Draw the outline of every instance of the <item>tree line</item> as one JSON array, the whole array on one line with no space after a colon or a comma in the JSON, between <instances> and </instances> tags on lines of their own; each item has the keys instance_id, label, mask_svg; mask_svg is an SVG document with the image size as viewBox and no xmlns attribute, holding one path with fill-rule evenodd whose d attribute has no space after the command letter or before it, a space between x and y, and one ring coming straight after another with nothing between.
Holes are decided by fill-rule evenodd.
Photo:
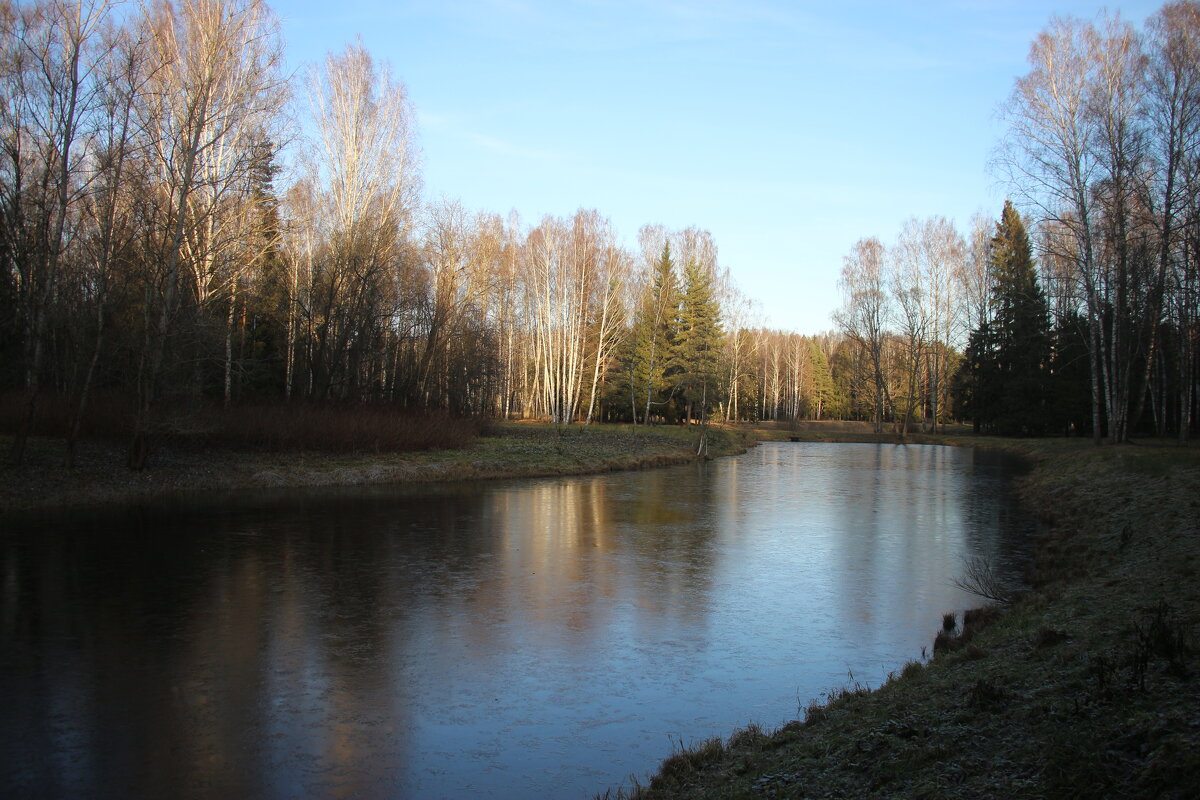
<instances>
[{"instance_id":1,"label":"tree line","mask_svg":"<svg viewBox=\"0 0 1200 800\"><path fill-rule=\"evenodd\" d=\"M0 77L6 101L0 110L0 380L17 463L33 432L65 435L69 464L80 436L99 427L129 436L129 466L144 467L153 440L198 432L211 423L204 411L266 402L283 407L369 405L410 413L544 417L557 422L625 419L635 422L705 420L722 401L722 302L733 292L710 233L645 225L634 251L624 246L607 218L591 209L530 224L422 196L412 107L406 88L358 42L293 77L286 74L278 20L262 0L174 0L131 7L100 0L0 1Z\"/></svg>"},{"instance_id":2,"label":"tree line","mask_svg":"<svg viewBox=\"0 0 1200 800\"><path fill-rule=\"evenodd\" d=\"M1006 434L1087 433L1099 441L1124 442L1135 430L1185 440L1194 429L1197 407L1200 259L1200 7L1191 1L1166 3L1139 31L1115 14L1103 12L1092 21L1054 17L1031 45L1029 72L1018 79L1003 114L1008 128L994 164L1027 216L1008 203L995 225L974 220L969 241L935 233L928 223L908 226L893 249L869 238L857 243L843 270L839 328L853 342L862 365L859 382L872 400L877 428L892 419L902 428L914 416L936 422L949 401L955 417L972 420L978 428Z\"/></svg>"},{"instance_id":3,"label":"tree line","mask_svg":"<svg viewBox=\"0 0 1200 800\"><path fill-rule=\"evenodd\" d=\"M822 418L868 419L904 431L964 418L1001 432L1085 431L1122 441L1136 425L1186 436L1193 426L1196 393L1196 186L1200 27L1195 2L1168 4L1140 35L1114 17L1091 23L1055 19L1033 46L1030 73L1019 80L1007 112L1011 129L999 162L1027 216L1007 207L998 222L977 216L965 237L942 217L908 221L894 244L863 238L845 259L836 332L807 337L758 326L706 230L644 225L629 248L599 210L529 222L423 197L413 109L404 86L358 42L296 76L286 75L278 21L261 0L174 0L130 8L99 0L0 1L4 103L0 110L0 382L17 462L33 432L65 436L69 464L77 441L103 419L129 441L129 466L144 467L154 441L203 429L213 408L230 418L255 403L282 409L365 407L403 414L653 422ZM1012 393L1011 369L1031 361L1029 392ZM1014 256L1027 219L1032 233L1028 262Z\"/></svg>"}]
</instances>

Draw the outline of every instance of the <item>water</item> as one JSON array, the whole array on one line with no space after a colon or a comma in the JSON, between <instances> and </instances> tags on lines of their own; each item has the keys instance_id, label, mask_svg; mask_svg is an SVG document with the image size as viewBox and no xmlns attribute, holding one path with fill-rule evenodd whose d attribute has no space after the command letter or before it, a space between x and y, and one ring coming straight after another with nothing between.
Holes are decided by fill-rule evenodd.
<instances>
[{"instance_id":1,"label":"water","mask_svg":"<svg viewBox=\"0 0 1200 800\"><path fill-rule=\"evenodd\" d=\"M908 445L767 444L740 457L647 472L405 490L382 488L227 499L221 512L148 508L107 517L47 518L6 525L0 536L0 680L7 698L0 708L0 796L342 798L585 797L650 770L679 742L690 743L753 722L772 728L796 717L810 699L853 679L873 685L929 645L945 611L979 604L953 584L968 556L987 556L1016 570L1030 530L1004 488L1012 464L984 451Z\"/></svg>"}]
</instances>

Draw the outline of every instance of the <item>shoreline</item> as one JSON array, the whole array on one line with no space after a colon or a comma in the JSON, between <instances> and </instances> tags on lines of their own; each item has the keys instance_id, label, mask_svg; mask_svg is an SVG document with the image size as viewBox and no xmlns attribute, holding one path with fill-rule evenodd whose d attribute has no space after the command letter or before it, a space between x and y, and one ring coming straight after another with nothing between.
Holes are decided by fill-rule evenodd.
<instances>
[{"instance_id":1,"label":"shoreline","mask_svg":"<svg viewBox=\"0 0 1200 800\"><path fill-rule=\"evenodd\" d=\"M931 659L910 661L874 690L856 685L834 689L796 720L773 732L754 727L691 745L665 760L653 778L596 795L604 798L849 797L1036 797L1040 796L1200 797L1200 454L1198 448L1150 444L1096 447L1084 440L1015 440L973 436L961 430L937 435L913 434L904 443L1003 449L1030 462L1031 471L1015 480L1021 502L1047 525L1034 550L1029 579L1033 588L1003 610L985 606L938 634ZM70 514L178 498L195 508L218 504L233 491L244 498L258 489L383 485L411 486L453 481L564 476L692 462L699 431L694 428L508 424L464 450L398 454L283 454L164 448L144 474L124 469L121 446L86 443L75 471L60 467L61 441L35 440L28 466L0 468L0 519L52 511ZM710 456L732 455L763 441L903 443L896 437L834 424L797 427L710 427Z\"/></svg>"},{"instance_id":2,"label":"shoreline","mask_svg":"<svg viewBox=\"0 0 1200 800\"><path fill-rule=\"evenodd\" d=\"M428 484L465 481L558 477L655 468L694 461L700 433L698 426L569 425L510 422L497 424L495 431L465 448L394 453L271 452L182 444L159 445L146 469L137 473L124 467L126 443L88 440L79 443L77 467L62 467L63 441L57 438L31 437L25 465L0 465L0 517L51 510L67 513L175 500L194 504L206 494L248 493L265 490ZM912 434L903 440L893 434L874 434L869 423L823 421L794 424L710 424L708 458L740 454L763 441L923 444L996 448L994 441L964 433L964 427L950 433ZM7 452L12 437L0 435L0 451Z\"/></svg>"},{"instance_id":3,"label":"shoreline","mask_svg":"<svg viewBox=\"0 0 1200 800\"><path fill-rule=\"evenodd\" d=\"M997 447L1029 460L1032 470L1015 480L1021 503L1045 524L1026 577L1033 586L1004 608L983 603L943 632L930 630L932 657L903 664L880 687L846 686L829 691L826 702L812 702L801 719L770 732L754 726L680 749L648 781L605 791L595 797L652 799L930 797L981 798L1107 797L1184 798L1200 794L1200 450L1169 445L1094 446L1077 440L1027 440L959 441L949 436L941 443Z\"/></svg>"},{"instance_id":4,"label":"shoreline","mask_svg":"<svg viewBox=\"0 0 1200 800\"><path fill-rule=\"evenodd\" d=\"M193 503L207 493L247 493L262 490L427 484L458 481L553 477L646 469L694 461L699 434L698 427L597 425L560 427L525 423L500 424L495 434L479 438L472 446L463 449L388 453L356 453L268 452L196 447L159 447L146 470L136 473L124 467L124 443L82 441L76 468L62 468L62 439L31 438L25 465L0 467L0 516L46 511L83 511L178 499ZM709 431L709 458L737 454L758 443L751 430L712 426ZM6 449L12 437L0 437L0 448Z\"/></svg>"}]
</instances>

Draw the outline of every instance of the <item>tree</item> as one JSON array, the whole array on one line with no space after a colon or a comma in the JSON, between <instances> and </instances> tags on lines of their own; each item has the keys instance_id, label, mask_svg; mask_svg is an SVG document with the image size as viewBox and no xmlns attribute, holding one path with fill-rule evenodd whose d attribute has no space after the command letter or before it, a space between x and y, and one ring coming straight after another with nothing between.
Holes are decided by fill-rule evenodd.
<instances>
[{"instance_id":1,"label":"tree","mask_svg":"<svg viewBox=\"0 0 1200 800\"><path fill-rule=\"evenodd\" d=\"M1093 437L1097 441L1126 442L1149 392L1162 332L1179 203L1190 195L1176 189L1180 166L1194 160L1195 142L1184 130L1194 125L1194 51L1170 30L1181 32L1196 7L1182 4L1168 7L1152 21L1148 55L1136 31L1116 15L1102 13L1095 23L1055 17L1030 48L1031 72L1018 80L1008 108L1008 149L1002 162L1014 187L1055 234L1038 241L1059 248L1042 254L1072 265L1073 289L1082 299L1091 371Z\"/></svg>"},{"instance_id":2,"label":"tree","mask_svg":"<svg viewBox=\"0 0 1200 800\"><path fill-rule=\"evenodd\" d=\"M309 181L315 202L304 204L312 214L300 224L300 240L292 248L312 259L306 287L299 290L298 304L308 330L307 363L311 393L320 398L344 398L364 393L368 365L380 351L386 327L403 328L413 310L401 302L406 286L416 280L409 236L419 183L412 127L413 111L403 83L393 80L386 65L378 65L359 41L339 54L328 54L322 68L309 74L309 98L315 120L316 137L308 146Z\"/></svg>"},{"instance_id":3,"label":"tree","mask_svg":"<svg viewBox=\"0 0 1200 800\"><path fill-rule=\"evenodd\" d=\"M1 10L5 102L0 103L0 150L4 155L1 203L3 210L4 249L15 270L16 310L22 325L25 407L10 452L11 461L20 464L36 413L50 322L68 245L77 216L75 210L86 194L89 181L80 168L87 155L88 117L100 104L102 83L91 76L92 59L88 51L108 16L108 4L102 0L71 2L52 0Z\"/></svg>"},{"instance_id":4,"label":"tree","mask_svg":"<svg viewBox=\"0 0 1200 800\"><path fill-rule=\"evenodd\" d=\"M585 422L589 424L593 421L601 382L608 373L613 355L620 343L624 332L625 310L620 301L625 290L631 261L628 253L620 247L607 220L600 221L594 211L592 216L582 217L581 222L589 220L596 229L599 271L593 284L592 297L589 306L589 324L593 346L593 369Z\"/></svg>"},{"instance_id":5,"label":"tree","mask_svg":"<svg viewBox=\"0 0 1200 800\"><path fill-rule=\"evenodd\" d=\"M843 308L835 315L839 326L844 334L862 348L867 357L873 394L875 433L882 433L886 409L891 403L885 372L885 327L889 309L884 246L878 239L873 237L856 242L850 255L845 257L840 286L843 296Z\"/></svg>"},{"instance_id":6,"label":"tree","mask_svg":"<svg viewBox=\"0 0 1200 800\"><path fill-rule=\"evenodd\" d=\"M694 413L699 420L707 420L709 399L716 395L722 328L719 303L715 299L711 274L697 261L689 259L684 268L684 285L680 303L679 326L676 335L674 359L679 371L678 384L686 406L686 417L689 421Z\"/></svg>"},{"instance_id":7,"label":"tree","mask_svg":"<svg viewBox=\"0 0 1200 800\"><path fill-rule=\"evenodd\" d=\"M160 200L146 258L147 271L143 278L147 296L137 382L137 409L128 463L133 470L145 467L150 433L163 423L158 417L160 395L168 386L185 387L185 381L165 382L164 369L182 350L179 323L184 306L194 317L208 287L203 277L212 274L208 267L225 254L222 248L240 240L225 223L240 210L239 196L247 192L262 136L283 103L286 87L282 72L282 47L277 22L261 0L183 0L179 7L165 4L153 7L145 19L150 63L140 122L153 145L152 166ZM190 287L188 275L198 278Z\"/></svg>"},{"instance_id":8,"label":"tree","mask_svg":"<svg viewBox=\"0 0 1200 800\"><path fill-rule=\"evenodd\" d=\"M816 339L809 339L810 362L812 366L813 400L813 407L812 412L814 419L820 420L827 406L833 402L835 388L828 361L821 346Z\"/></svg>"},{"instance_id":9,"label":"tree","mask_svg":"<svg viewBox=\"0 0 1200 800\"><path fill-rule=\"evenodd\" d=\"M627 359L633 416L636 423L640 406L642 421L648 423L654 406L664 406L670 399L672 384L670 377L672 369L671 355L675 345L675 323L678 310L678 286L669 243L664 241L658 258L651 263L651 278L638 300ZM647 250L648 231L643 228L643 254ZM665 399L661 396L664 391L669 393Z\"/></svg>"},{"instance_id":10,"label":"tree","mask_svg":"<svg viewBox=\"0 0 1200 800\"><path fill-rule=\"evenodd\" d=\"M1048 307L1037 278L1029 239L1020 216L1011 202L1006 202L991 243L992 317L972 335L966 368L972 370L970 410L978 425L990 431L1006 435L1043 435L1050 424L1050 332Z\"/></svg>"},{"instance_id":11,"label":"tree","mask_svg":"<svg viewBox=\"0 0 1200 800\"><path fill-rule=\"evenodd\" d=\"M1150 217L1157 233L1158 271L1162 290L1169 290L1172 301L1170 311L1176 336L1177 434L1182 445L1191 429L1196 379L1195 331L1200 325L1200 272L1195 250L1188 247L1186 230L1190 205L1193 209L1197 192L1196 151L1200 144L1200 3L1186 1L1166 3L1148 22L1149 63L1146 72L1146 117L1151 139L1150 152L1155 169L1146 184L1144 205L1156 212ZM1148 371L1154 363L1153 358L1144 360Z\"/></svg>"},{"instance_id":12,"label":"tree","mask_svg":"<svg viewBox=\"0 0 1200 800\"><path fill-rule=\"evenodd\" d=\"M1070 235L1057 239L1070 247L1058 255L1071 260L1085 299L1091 372L1093 435L1098 445L1102 437L1103 377L1102 328L1104 309L1101 277L1095 252L1096 218L1092 189L1102 169L1096 154L1100 136L1094 115L1087 113L1094 69L1091 57L1096 37L1094 27L1075 19L1054 17L1030 48L1030 73L1018 79L1005 113L1010 128L1000 163L1011 185L1038 210L1043 219L1060 227Z\"/></svg>"}]
</instances>

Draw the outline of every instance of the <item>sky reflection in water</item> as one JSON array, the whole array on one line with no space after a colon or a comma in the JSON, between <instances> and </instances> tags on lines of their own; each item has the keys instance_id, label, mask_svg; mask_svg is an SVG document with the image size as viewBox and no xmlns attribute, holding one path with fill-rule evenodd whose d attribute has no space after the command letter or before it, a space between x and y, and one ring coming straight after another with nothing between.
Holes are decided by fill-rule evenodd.
<instances>
[{"instance_id":1,"label":"sky reflection in water","mask_svg":"<svg viewBox=\"0 0 1200 800\"><path fill-rule=\"evenodd\" d=\"M1030 528L1003 488L1012 467L996 454L927 446L768 444L737 458L648 472L408 491L379 489L332 492L320 498L278 494L267 505L232 504L220 515L143 510L117 518L37 521L0 533L0 677L10 696L0 713L0 794L72 797L584 797L652 769L676 741L693 742L753 721L773 728L794 717L810 698L854 678L872 685L930 643L944 611L976 604L952 583L969 555L1016 562Z\"/></svg>"}]
</instances>

